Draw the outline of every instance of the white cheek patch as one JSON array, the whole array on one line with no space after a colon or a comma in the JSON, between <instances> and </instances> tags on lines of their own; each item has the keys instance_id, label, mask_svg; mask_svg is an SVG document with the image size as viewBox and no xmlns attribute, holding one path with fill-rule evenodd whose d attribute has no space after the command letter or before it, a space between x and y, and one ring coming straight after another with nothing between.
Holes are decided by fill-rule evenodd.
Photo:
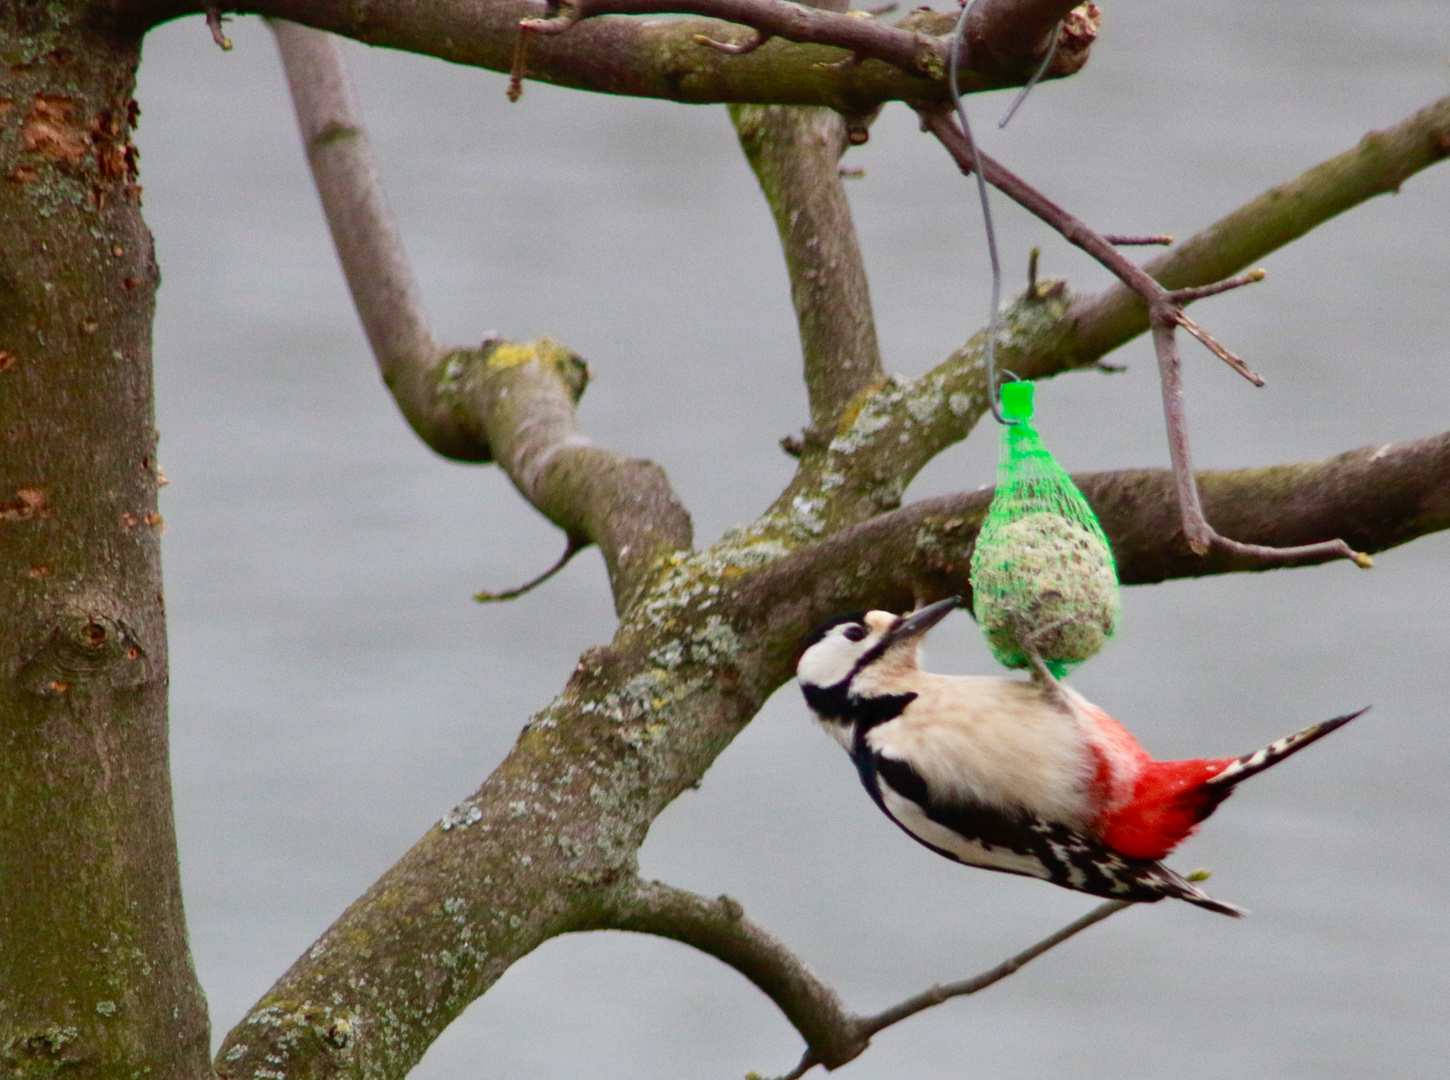
<instances>
[{"instance_id":1,"label":"white cheek patch","mask_svg":"<svg viewBox=\"0 0 1450 1080\"><path fill-rule=\"evenodd\" d=\"M819 687L832 687L844 681L851 673L862 649L857 645L837 636L833 633L807 650L798 663L797 676L803 684Z\"/></svg>"},{"instance_id":2,"label":"white cheek patch","mask_svg":"<svg viewBox=\"0 0 1450 1080\"><path fill-rule=\"evenodd\" d=\"M989 847L979 842L970 840L929 819L917 804L899 794L883 781L878 785L886 808L891 817L907 831L927 844L967 864L1048 879L1050 874L1046 866L1036 857L1016 853L1004 848Z\"/></svg>"}]
</instances>

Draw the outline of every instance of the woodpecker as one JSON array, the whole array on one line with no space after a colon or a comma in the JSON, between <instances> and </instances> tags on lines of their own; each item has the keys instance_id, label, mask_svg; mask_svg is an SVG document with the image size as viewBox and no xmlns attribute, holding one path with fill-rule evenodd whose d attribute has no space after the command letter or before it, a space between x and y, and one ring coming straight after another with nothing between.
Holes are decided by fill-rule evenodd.
<instances>
[{"instance_id":1,"label":"woodpecker","mask_svg":"<svg viewBox=\"0 0 1450 1080\"><path fill-rule=\"evenodd\" d=\"M872 801L897 825L932 851L965 864L1038 878L1091 895L1144 902L1175 898L1236 918L1244 910L1213 898L1160 861L1230 795L1237 784L1292 755L1366 711L1327 720L1241 757L1155 762L1122 725L1070 688L1043 673L1033 681L996 677L947 676L920 671L917 648L925 634L959 604L952 597L902 617L877 610L840 616L811 633L796 671L805 699L824 728L847 750Z\"/></svg>"}]
</instances>

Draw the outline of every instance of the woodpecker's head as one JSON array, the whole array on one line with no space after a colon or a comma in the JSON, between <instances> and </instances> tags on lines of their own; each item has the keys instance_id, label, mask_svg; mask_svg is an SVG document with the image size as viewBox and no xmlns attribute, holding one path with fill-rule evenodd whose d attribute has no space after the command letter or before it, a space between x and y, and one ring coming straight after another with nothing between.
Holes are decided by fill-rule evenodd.
<instances>
[{"instance_id":1,"label":"woodpecker's head","mask_svg":"<svg viewBox=\"0 0 1450 1080\"><path fill-rule=\"evenodd\" d=\"M822 716L844 716L847 697L872 697L900 692L902 679L909 679L917 670L917 649L925 633L960 603L960 598L952 597L900 617L884 611L859 612L838 617L817 628L809 637L797 667L797 677L809 705Z\"/></svg>"}]
</instances>

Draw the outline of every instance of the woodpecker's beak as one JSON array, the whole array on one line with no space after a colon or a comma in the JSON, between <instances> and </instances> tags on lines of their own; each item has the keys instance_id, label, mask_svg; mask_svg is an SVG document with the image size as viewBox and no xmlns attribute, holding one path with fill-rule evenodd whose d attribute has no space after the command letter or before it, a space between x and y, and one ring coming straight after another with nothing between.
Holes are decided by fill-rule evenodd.
<instances>
[{"instance_id":1,"label":"woodpecker's beak","mask_svg":"<svg viewBox=\"0 0 1450 1080\"><path fill-rule=\"evenodd\" d=\"M949 597L900 618L888 629L881 642L881 647L888 648L901 642L918 638L923 635L943 619L962 602L960 597Z\"/></svg>"}]
</instances>

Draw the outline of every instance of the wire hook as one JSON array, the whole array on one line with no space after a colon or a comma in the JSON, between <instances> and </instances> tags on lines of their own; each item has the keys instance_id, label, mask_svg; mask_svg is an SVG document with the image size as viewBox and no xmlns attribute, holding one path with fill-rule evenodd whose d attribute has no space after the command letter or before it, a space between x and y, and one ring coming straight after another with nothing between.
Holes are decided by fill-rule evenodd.
<instances>
[{"instance_id":1,"label":"wire hook","mask_svg":"<svg viewBox=\"0 0 1450 1080\"><path fill-rule=\"evenodd\" d=\"M996 366L995 350L1001 294L1001 268L980 152L972 135L967 115L958 87L959 60L965 44L964 36L967 17L977 0L965 0L953 32L949 64L949 93L956 113L973 154L973 166L984 223L992 271L992 296L989 317L986 362L986 385L988 405L994 419L998 424L1009 425L1017 422L1005 418L1001 411Z\"/></svg>"},{"instance_id":2,"label":"wire hook","mask_svg":"<svg viewBox=\"0 0 1450 1080\"><path fill-rule=\"evenodd\" d=\"M1043 77L1055 56L1065 21L1060 19L1053 29L1050 47L1042 62L1028 81L1022 88L1004 116L998 123L998 129L1005 129L1027 97Z\"/></svg>"}]
</instances>

